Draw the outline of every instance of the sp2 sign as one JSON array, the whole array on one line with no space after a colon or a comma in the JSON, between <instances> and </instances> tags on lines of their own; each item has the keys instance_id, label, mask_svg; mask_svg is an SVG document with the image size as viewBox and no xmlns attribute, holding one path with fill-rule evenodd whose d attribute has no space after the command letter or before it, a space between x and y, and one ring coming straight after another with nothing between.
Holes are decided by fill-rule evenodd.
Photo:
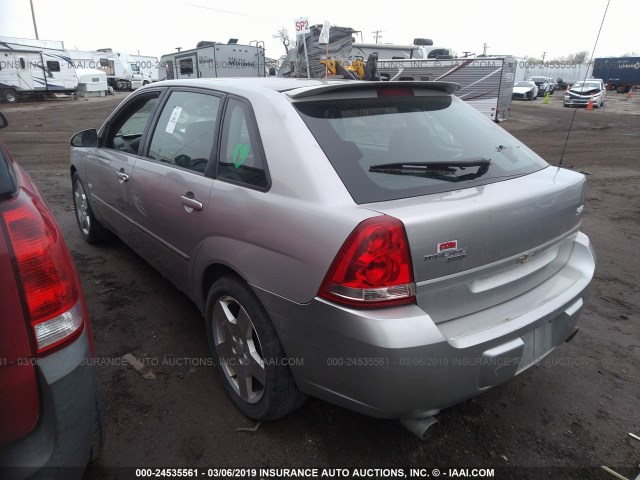
<instances>
[{"instance_id":1,"label":"sp2 sign","mask_svg":"<svg viewBox=\"0 0 640 480\"><path fill-rule=\"evenodd\" d=\"M296 35L304 35L310 33L310 27L308 17L300 17L295 20L295 27Z\"/></svg>"}]
</instances>

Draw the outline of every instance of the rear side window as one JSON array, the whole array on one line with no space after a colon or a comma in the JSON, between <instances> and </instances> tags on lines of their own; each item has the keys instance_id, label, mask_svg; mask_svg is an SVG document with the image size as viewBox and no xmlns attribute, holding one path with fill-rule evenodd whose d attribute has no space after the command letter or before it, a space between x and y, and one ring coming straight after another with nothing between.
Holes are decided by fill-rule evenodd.
<instances>
[{"instance_id":1,"label":"rear side window","mask_svg":"<svg viewBox=\"0 0 640 480\"><path fill-rule=\"evenodd\" d=\"M237 99L230 97L226 108L221 143L217 177L239 183L262 189L266 189L268 185L264 159L256 125L252 112L248 104Z\"/></svg>"},{"instance_id":2,"label":"rear side window","mask_svg":"<svg viewBox=\"0 0 640 480\"><path fill-rule=\"evenodd\" d=\"M184 92L176 91L171 94L165 105L155 128L149 150L148 157L154 160L203 173L211 155L215 139L220 98L216 96L194 92Z\"/></svg>"},{"instance_id":3,"label":"rear side window","mask_svg":"<svg viewBox=\"0 0 640 480\"><path fill-rule=\"evenodd\" d=\"M546 162L517 140L473 109L449 95L425 92L423 96L384 96L373 98L298 101L294 105L327 156L356 203L367 203L398 199L448 191L495 182L530 173L548 166ZM477 166L464 166L473 163Z\"/></svg>"}]
</instances>

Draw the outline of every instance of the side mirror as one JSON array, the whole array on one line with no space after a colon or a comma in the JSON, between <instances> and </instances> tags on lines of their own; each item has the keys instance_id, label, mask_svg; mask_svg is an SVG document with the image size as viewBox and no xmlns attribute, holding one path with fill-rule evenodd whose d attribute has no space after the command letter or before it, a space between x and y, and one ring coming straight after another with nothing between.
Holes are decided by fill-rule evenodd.
<instances>
[{"instance_id":1,"label":"side mirror","mask_svg":"<svg viewBox=\"0 0 640 480\"><path fill-rule=\"evenodd\" d=\"M0 112L0 129L8 126L8 122L5 116Z\"/></svg>"},{"instance_id":2,"label":"side mirror","mask_svg":"<svg viewBox=\"0 0 640 480\"><path fill-rule=\"evenodd\" d=\"M87 147L85 148L94 147L98 147L98 137L96 129L87 129L75 134L70 141L71 146L78 147Z\"/></svg>"}]
</instances>

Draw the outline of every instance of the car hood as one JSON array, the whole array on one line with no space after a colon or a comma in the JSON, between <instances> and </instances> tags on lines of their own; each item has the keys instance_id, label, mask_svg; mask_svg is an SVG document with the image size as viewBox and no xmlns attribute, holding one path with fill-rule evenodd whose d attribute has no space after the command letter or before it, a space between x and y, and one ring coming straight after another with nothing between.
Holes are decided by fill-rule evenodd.
<instances>
[{"instance_id":1,"label":"car hood","mask_svg":"<svg viewBox=\"0 0 640 480\"><path fill-rule=\"evenodd\" d=\"M596 89L590 88L588 89L582 89L572 90L574 89L569 90L570 95L571 94L578 95L596 95L602 92L601 91L601 90L597 88Z\"/></svg>"},{"instance_id":2,"label":"car hood","mask_svg":"<svg viewBox=\"0 0 640 480\"><path fill-rule=\"evenodd\" d=\"M526 93L532 90L535 87L514 87L513 89L513 93L522 94Z\"/></svg>"}]
</instances>

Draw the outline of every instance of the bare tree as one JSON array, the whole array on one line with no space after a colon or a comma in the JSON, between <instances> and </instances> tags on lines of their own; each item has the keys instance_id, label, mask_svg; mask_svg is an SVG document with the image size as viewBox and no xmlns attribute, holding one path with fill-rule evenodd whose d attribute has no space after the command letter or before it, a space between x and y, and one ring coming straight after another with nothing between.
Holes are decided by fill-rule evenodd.
<instances>
[{"instance_id":1,"label":"bare tree","mask_svg":"<svg viewBox=\"0 0 640 480\"><path fill-rule=\"evenodd\" d=\"M525 56L524 59L525 62L528 62L528 64L533 65L537 64L542 63L542 60L540 58L529 56Z\"/></svg>"},{"instance_id":2,"label":"bare tree","mask_svg":"<svg viewBox=\"0 0 640 480\"><path fill-rule=\"evenodd\" d=\"M588 50L583 50L574 54L570 54L567 58L567 60L576 64L581 64L587 62L588 59L589 61L589 56L590 54Z\"/></svg>"},{"instance_id":3,"label":"bare tree","mask_svg":"<svg viewBox=\"0 0 640 480\"><path fill-rule=\"evenodd\" d=\"M627 52L621 55L621 57L635 57L640 56L640 54L639 53L635 51L630 51L632 52Z\"/></svg>"},{"instance_id":4,"label":"bare tree","mask_svg":"<svg viewBox=\"0 0 640 480\"><path fill-rule=\"evenodd\" d=\"M291 43L289 38L288 31L284 27L280 29L279 29L276 34L273 35L273 38L278 39L280 39L284 46L286 53L290 52L289 51L289 46Z\"/></svg>"}]
</instances>

